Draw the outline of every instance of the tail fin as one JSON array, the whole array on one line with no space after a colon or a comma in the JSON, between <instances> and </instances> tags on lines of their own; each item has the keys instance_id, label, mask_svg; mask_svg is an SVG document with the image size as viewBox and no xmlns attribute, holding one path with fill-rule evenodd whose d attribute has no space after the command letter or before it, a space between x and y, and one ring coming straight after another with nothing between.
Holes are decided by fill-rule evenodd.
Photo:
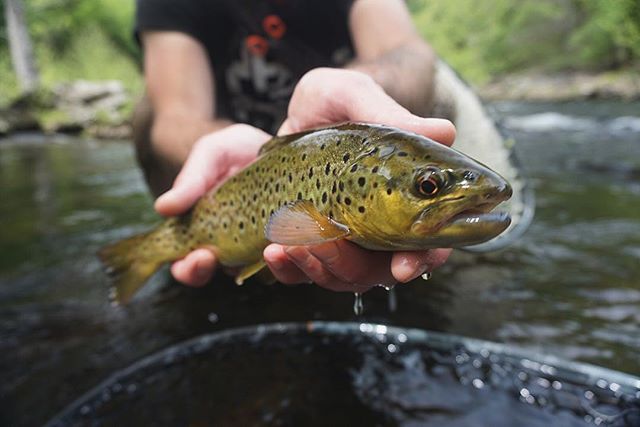
<instances>
[{"instance_id":1,"label":"tail fin","mask_svg":"<svg viewBox=\"0 0 640 427\"><path fill-rule=\"evenodd\" d=\"M130 301L133 296L160 267L166 261L159 257L154 257L153 251L149 251L149 243L148 238L151 232L131 237L106 246L99 251L98 255L104 265L106 273L112 278L115 292L113 299L119 303L124 304Z\"/></svg>"}]
</instances>

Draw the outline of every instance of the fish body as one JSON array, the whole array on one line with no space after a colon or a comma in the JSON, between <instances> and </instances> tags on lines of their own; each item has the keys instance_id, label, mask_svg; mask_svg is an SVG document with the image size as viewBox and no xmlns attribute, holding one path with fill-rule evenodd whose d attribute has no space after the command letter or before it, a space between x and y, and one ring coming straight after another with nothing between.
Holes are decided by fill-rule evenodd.
<instances>
[{"instance_id":1,"label":"fish body","mask_svg":"<svg viewBox=\"0 0 640 427\"><path fill-rule=\"evenodd\" d=\"M196 248L209 247L223 266L242 268L237 278L239 283L265 266L262 256L263 249L271 242L292 245L310 245L338 239L348 239L365 248L377 250L421 250L440 247L457 247L479 243L495 237L509 225L509 216L488 211L511 196L511 188L503 178L485 166L457 151L422 136L385 126L354 123L340 125L274 138L264 145L256 161L218 187L204 195L187 215L170 218L154 230L105 247L100 252L101 259L114 278L119 302L126 302L145 281L164 263L179 259Z\"/></svg>"}]
</instances>

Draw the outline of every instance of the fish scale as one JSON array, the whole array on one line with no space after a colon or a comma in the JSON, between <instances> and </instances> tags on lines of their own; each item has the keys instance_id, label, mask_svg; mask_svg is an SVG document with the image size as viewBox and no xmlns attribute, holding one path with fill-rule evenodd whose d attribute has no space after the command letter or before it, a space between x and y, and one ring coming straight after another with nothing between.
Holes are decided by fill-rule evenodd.
<instances>
[{"instance_id":1,"label":"fish scale","mask_svg":"<svg viewBox=\"0 0 640 427\"><path fill-rule=\"evenodd\" d=\"M109 245L101 250L100 257L114 278L119 302L126 302L161 264L181 258L194 248L207 247L213 251L222 265L242 268L236 280L240 283L265 266L261 253L270 242L303 245L346 238L368 249L389 250L418 250L486 240L500 232L499 227L472 228L456 223L456 227L443 227L447 219L451 219L458 213L477 207L491 207L510 196L510 187L499 175L455 150L421 136L384 126L349 123L272 139L263 146L257 161L202 197L187 215L168 219L153 231ZM437 196L420 194L420 182L437 178L442 181ZM477 177L472 183L468 178L473 175Z\"/></svg>"}]
</instances>

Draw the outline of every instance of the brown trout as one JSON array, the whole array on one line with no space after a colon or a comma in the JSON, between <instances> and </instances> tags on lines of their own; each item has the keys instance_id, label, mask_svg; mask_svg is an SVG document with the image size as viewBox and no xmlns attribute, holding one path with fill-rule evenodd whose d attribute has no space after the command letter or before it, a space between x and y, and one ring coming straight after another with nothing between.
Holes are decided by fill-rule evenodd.
<instances>
[{"instance_id":1,"label":"brown trout","mask_svg":"<svg viewBox=\"0 0 640 427\"><path fill-rule=\"evenodd\" d=\"M511 196L511 187L501 176L460 152L422 136L386 126L351 123L274 138L263 146L256 161L218 187L205 194L186 215L170 218L153 230L115 243L102 249L98 255L114 280L117 302L128 302L134 294L162 264L181 258L197 247L211 247L222 265L241 269L235 280L239 284L265 267L262 251L271 242L290 245L311 245L339 239L347 239L365 248L376 250L421 250L444 247L458 247L480 243L495 237L508 227L511 218L505 213L489 213L498 204Z\"/></svg>"}]
</instances>

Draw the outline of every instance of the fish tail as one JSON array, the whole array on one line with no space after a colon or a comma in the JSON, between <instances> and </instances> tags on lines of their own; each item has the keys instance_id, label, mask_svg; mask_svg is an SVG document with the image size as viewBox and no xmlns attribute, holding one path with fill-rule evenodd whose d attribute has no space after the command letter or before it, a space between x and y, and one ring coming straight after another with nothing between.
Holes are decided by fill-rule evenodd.
<instances>
[{"instance_id":1,"label":"fish tail","mask_svg":"<svg viewBox=\"0 0 640 427\"><path fill-rule=\"evenodd\" d=\"M125 304L130 301L133 296L164 263L183 257L189 252L189 246L184 242L179 242L174 236L175 223L170 220L154 230L127 238L106 246L101 249L98 254L106 272L111 278L113 285L112 299L118 303Z\"/></svg>"}]
</instances>

